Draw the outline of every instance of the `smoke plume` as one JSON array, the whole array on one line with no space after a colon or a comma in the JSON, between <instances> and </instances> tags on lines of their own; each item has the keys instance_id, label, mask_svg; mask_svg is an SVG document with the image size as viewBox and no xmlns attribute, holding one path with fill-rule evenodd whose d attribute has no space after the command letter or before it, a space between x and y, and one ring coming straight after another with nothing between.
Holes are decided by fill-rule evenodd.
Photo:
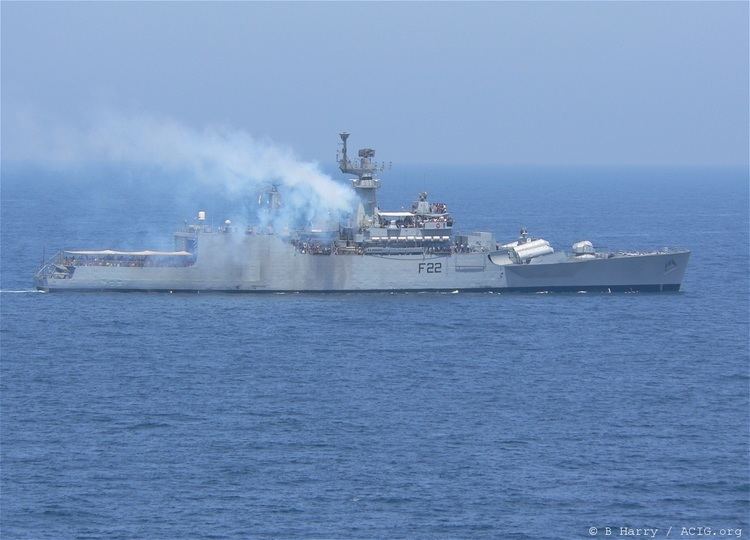
<instances>
[{"instance_id":1,"label":"smoke plume","mask_svg":"<svg viewBox=\"0 0 750 540\"><path fill-rule=\"evenodd\" d=\"M322 172L317 163L302 161L289 149L265 139L258 139L243 131L226 127L191 128L172 119L139 114L125 115L110 112L97 115L84 125L76 127L47 125L42 129L36 124L31 131L27 121L26 138L34 143L27 148L27 159L53 167L75 166L87 163L109 163L153 167L169 173L177 173L211 186L223 188L227 194L248 200L257 200L258 192L276 183L283 196L283 210L275 221L277 226L335 219L352 210L354 201L352 191Z\"/></svg>"}]
</instances>

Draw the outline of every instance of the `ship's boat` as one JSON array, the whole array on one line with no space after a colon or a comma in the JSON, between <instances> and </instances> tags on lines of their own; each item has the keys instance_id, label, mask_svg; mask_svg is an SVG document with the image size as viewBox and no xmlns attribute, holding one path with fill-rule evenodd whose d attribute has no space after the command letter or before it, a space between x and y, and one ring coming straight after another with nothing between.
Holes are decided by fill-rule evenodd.
<instances>
[{"instance_id":1,"label":"ship's boat","mask_svg":"<svg viewBox=\"0 0 750 540\"><path fill-rule=\"evenodd\" d=\"M373 160L376 151L370 148L359 149L358 160L351 161L347 152L348 133L341 133L342 147L338 162L342 172L353 176L351 186L357 196L358 207L335 227L310 225L294 230L276 231L267 226L237 228L228 221L216 229L207 225L205 211L198 212L197 220L174 233L175 251L62 250L43 263L34 276L36 288L47 291L233 291L252 292L421 291L608 291L679 291L690 254L688 250L668 249L652 252L616 252L596 250L592 242L585 240L574 243L570 252L556 250L547 240L532 237L524 228L516 240L500 244L491 232L460 233L454 229L454 219L446 203L429 201L427 192L421 192L409 210L385 211L378 208L377 193L381 183L376 174L384 168ZM283 207L277 185L258 196L258 203L270 214Z\"/></svg>"}]
</instances>

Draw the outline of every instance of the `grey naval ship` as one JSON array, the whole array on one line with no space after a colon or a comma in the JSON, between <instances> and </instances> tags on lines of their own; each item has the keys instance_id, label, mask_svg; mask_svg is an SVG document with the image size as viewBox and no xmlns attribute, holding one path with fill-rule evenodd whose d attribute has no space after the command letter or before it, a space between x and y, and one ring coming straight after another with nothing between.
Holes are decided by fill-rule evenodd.
<instances>
[{"instance_id":1,"label":"grey naval ship","mask_svg":"<svg viewBox=\"0 0 750 540\"><path fill-rule=\"evenodd\" d=\"M327 230L305 226L295 230L275 231L268 227L235 228L229 221L216 228L209 226L204 211L198 212L197 220L174 233L175 251L63 250L42 264L35 275L35 286L42 291L211 291L266 292L424 291L517 291L521 292L590 291L679 291L690 254L687 250L666 249L654 252L614 252L597 250L589 240L577 241L568 252L555 249L546 239L533 237L523 228L515 241L497 242L492 232L459 233L447 204L428 201L428 193L421 193L408 211L383 211L378 207L377 194L381 184L378 173L384 169L374 161L375 150L363 147L353 161L347 154L347 133L341 133L341 149L337 157L341 172L352 176L351 186L358 198L357 209ZM260 196L258 201L271 213L283 206L275 186Z\"/></svg>"}]
</instances>

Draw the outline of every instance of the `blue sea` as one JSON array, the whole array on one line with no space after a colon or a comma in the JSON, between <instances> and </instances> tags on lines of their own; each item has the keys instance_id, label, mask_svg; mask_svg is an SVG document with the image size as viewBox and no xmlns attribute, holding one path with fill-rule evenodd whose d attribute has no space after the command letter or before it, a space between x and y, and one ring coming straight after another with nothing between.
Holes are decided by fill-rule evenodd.
<instances>
[{"instance_id":1,"label":"blue sea","mask_svg":"<svg viewBox=\"0 0 750 540\"><path fill-rule=\"evenodd\" d=\"M3 539L442 538L577 539L623 535L621 529L658 528L655 538L750 536L750 425L748 173L734 169L465 167L397 167L383 175L382 206L397 209L410 204L420 190L449 205L461 230L493 230L500 240L514 240L521 226L563 248L585 238L609 250L685 247L693 251L681 292L658 294L186 294L130 293L34 293L31 278L43 255L60 248L170 248L172 231L203 209L217 222L240 215L246 202L230 198L217 189L153 171L100 166L59 172L3 163L1 188L0 301L0 535Z\"/></svg>"}]
</instances>

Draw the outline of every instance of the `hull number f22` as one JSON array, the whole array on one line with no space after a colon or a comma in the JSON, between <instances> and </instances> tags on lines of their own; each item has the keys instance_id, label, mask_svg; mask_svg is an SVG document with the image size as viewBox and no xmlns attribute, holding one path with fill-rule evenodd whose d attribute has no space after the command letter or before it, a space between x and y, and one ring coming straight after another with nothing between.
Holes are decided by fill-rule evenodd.
<instances>
[{"instance_id":1,"label":"hull number f22","mask_svg":"<svg viewBox=\"0 0 750 540\"><path fill-rule=\"evenodd\" d=\"M439 262L435 263L419 263L418 268L418 273L442 273L442 263Z\"/></svg>"}]
</instances>

